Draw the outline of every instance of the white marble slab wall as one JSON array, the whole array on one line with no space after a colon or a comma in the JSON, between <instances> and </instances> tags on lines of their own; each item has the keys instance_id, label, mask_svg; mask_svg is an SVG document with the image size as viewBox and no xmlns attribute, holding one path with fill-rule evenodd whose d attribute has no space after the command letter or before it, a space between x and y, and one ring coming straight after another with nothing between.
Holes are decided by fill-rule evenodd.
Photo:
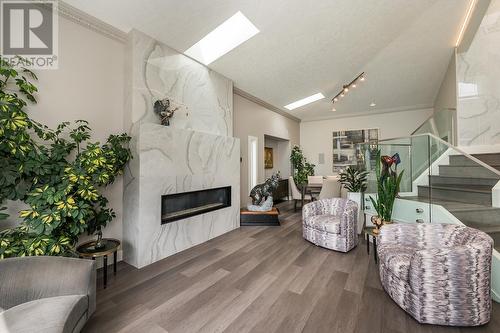
<instances>
[{"instance_id":1,"label":"white marble slab wall","mask_svg":"<svg viewBox=\"0 0 500 333\"><path fill-rule=\"evenodd\" d=\"M129 36L127 74L126 124L132 137L131 146L134 157L126 171L124 191L124 240L123 249L125 261L139 268L239 227L240 181L240 140L232 137L232 84L230 80L147 36L137 31L132 31ZM232 206L215 211L166 224L161 225L161 195L199 190L224 186L232 186ZM153 101L168 97L179 109L171 120L171 126L162 126L153 111Z\"/></svg>"},{"instance_id":2,"label":"white marble slab wall","mask_svg":"<svg viewBox=\"0 0 500 333\"><path fill-rule=\"evenodd\" d=\"M159 119L153 111L154 100L169 98L175 107L180 107L171 120L171 126L227 136L233 136L233 86L232 81L218 73L211 70L195 61L146 35L136 30L132 30L129 35L129 42L132 55L130 59L130 69L133 73L132 81L133 107L131 121L133 125L140 123L160 123Z\"/></svg>"},{"instance_id":3,"label":"white marble slab wall","mask_svg":"<svg viewBox=\"0 0 500 333\"><path fill-rule=\"evenodd\" d=\"M468 50L457 55L458 105L457 109L458 121L458 138L460 146L472 146L495 145L500 144L500 0L492 0L479 28Z\"/></svg>"}]
</instances>

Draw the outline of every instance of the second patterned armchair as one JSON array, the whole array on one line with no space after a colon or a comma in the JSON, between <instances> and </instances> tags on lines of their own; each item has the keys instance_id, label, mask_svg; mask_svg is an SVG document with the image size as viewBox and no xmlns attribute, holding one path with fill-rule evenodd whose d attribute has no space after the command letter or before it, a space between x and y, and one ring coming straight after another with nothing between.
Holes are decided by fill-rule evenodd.
<instances>
[{"instance_id":1,"label":"second patterned armchair","mask_svg":"<svg viewBox=\"0 0 500 333\"><path fill-rule=\"evenodd\" d=\"M481 231L461 225L443 224L401 224L383 226L378 240L379 270L382 285L393 300L420 323L455 326L473 326L482 325L490 321L491 309L490 280L493 241L488 235Z\"/></svg>"},{"instance_id":2,"label":"second patterned armchair","mask_svg":"<svg viewBox=\"0 0 500 333\"><path fill-rule=\"evenodd\" d=\"M358 242L357 225L357 214L358 208L355 202L347 199L337 198L323 199L309 203L303 207L303 237L307 240L319 246L338 251L347 252L356 246Z\"/></svg>"}]
</instances>

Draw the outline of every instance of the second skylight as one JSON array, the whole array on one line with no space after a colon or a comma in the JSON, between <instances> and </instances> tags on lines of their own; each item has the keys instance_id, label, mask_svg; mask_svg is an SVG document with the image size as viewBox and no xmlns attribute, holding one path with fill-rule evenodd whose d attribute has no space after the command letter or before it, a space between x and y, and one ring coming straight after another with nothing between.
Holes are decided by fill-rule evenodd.
<instances>
[{"instance_id":1,"label":"second skylight","mask_svg":"<svg viewBox=\"0 0 500 333\"><path fill-rule=\"evenodd\" d=\"M284 107L289 110L292 110L305 105L316 101L322 99L326 97L321 93L316 93L318 94L315 94L297 101L292 103L285 106Z\"/></svg>"}]
</instances>

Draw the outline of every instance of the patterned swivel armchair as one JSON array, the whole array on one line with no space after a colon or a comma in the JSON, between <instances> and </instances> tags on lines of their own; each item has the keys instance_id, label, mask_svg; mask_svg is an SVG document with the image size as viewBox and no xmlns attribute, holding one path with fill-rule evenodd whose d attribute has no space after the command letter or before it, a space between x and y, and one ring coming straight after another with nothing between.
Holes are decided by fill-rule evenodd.
<instances>
[{"instance_id":1,"label":"patterned swivel armchair","mask_svg":"<svg viewBox=\"0 0 500 333\"><path fill-rule=\"evenodd\" d=\"M347 252L356 246L358 242L357 225L357 212L358 208L356 202L346 199L336 198L330 199L323 199L306 204L303 209L303 237L307 240L319 246L338 251Z\"/></svg>"},{"instance_id":2,"label":"patterned swivel armchair","mask_svg":"<svg viewBox=\"0 0 500 333\"><path fill-rule=\"evenodd\" d=\"M444 224L395 224L382 227L378 242L379 269L382 285L391 298L403 309L421 323L455 326L475 326L485 324L490 320L491 306L490 284L492 251L493 241L488 235L481 231L460 225Z\"/></svg>"}]
</instances>

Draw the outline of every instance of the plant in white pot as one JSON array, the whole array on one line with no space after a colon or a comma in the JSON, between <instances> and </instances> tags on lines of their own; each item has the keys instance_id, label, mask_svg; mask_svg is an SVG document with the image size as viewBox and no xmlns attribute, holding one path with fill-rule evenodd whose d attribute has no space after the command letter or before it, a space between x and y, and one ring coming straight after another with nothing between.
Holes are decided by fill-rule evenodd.
<instances>
[{"instance_id":1,"label":"plant in white pot","mask_svg":"<svg viewBox=\"0 0 500 333\"><path fill-rule=\"evenodd\" d=\"M363 206L364 200L363 195L367 187L367 177L370 172L364 171L354 167L349 166L344 170L339 173L340 178L340 182L347 191L347 199L354 201L358 204L358 234L361 233L363 226L364 222L363 213Z\"/></svg>"}]
</instances>

